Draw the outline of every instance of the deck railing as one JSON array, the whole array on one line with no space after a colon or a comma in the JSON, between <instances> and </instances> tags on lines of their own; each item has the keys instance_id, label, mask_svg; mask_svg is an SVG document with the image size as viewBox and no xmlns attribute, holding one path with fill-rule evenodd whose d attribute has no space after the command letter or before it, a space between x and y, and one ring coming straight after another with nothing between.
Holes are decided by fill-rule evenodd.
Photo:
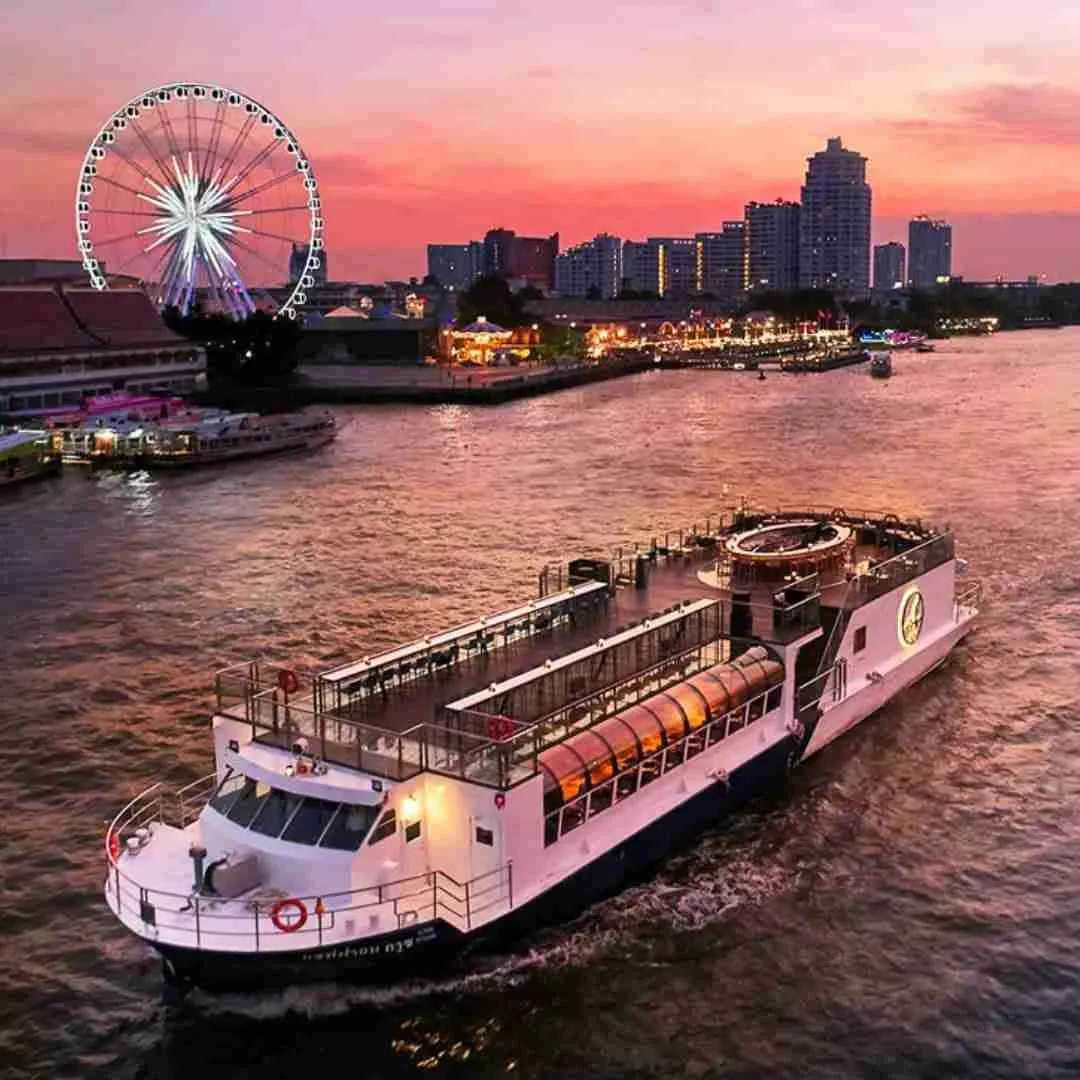
<instances>
[{"instance_id":1,"label":"deck railing","mask_svg":"<svg viewBox=\"0 0 1080 1080\"><path fill-rule=\"evenodd\" d=\"M599 710L620 705L620 693L632 682L645 684L663 665L681 663L690 652L746 637L775 642L791 641L821 623L822 579L815 572L799 580L780 583L770 605L738 593L715 604L716 632L699 635L693 648L661 659L650 656L641 670L615 671L603 681L586 679L580 688L567 679L559 701L538 701L521 716L501 702L476 706L466 697L456 709L443 708L438 718L398 732L362 722L348 706L350 680L389 673L392 680L415 678L417 658L431 660L431 650L445 650L452 638L473 641L486 634L487 619L372 658L370 665L311 678L276 665L245 663L217 673L218 712L251 724L253 738L289 749L300 735L309 740L309 750L328 761L401 781L430 769L496 787L507 787L536 773L536 757L549 729L577 727L581 716L591 723L600 718ZM905 549L837 584L852 605L881 595L954 557L953 535L948 530L935 534L919 521L905 523L893 514L835 508L768 509L743 506L706 518L704 530L695 526L654 539L649 546L617 551L612 564L616 580L632 580L641 560L681 559L722 564L725 555L717 550L722 529L825 514L831 520L892 537L893 546ZM505 614L503 632L512 638L521 632L522 613L528 614L528 634L551 629L534 618L565 617L579 604L585 609L606 599L608 586L596 581L582 583ZM541 670L533 681L539 689L561 676L562 666L554 664L549 678ZM541 593L564 580L551 569L545 573ZM525 685L520 675L505 682ZM327 679L334 674L332 696Z\"/></svg>"},{"instance_id":2,"label":"deck railing","mask_svg":"<svg viewBox=\"0 0 1080 1080\"><path fill-rule=\"evenodd\" d=\"M249 895L228 899L201 894L193 887L185 893L151 888L141 883L125 866L136 865L141 851L155 843L154 831L162 827L184 828L197 817L206 797L195 798L195 784L176 792L166 792L157 784L130 801L109 825L106 834L107 892L118 915L130 922L136 917L153 938L191 947L249 952L350 943L363 947L363 937L346 937L341 920L361 914L378 917L380 934L440 917L463 932L514 906L512 865L507 863L462 882L439 869L363 888L286 898L303 906L289 905L294 915L303 910L302 924L290 930L275 921L276 908L285 895ZM211 776L195 783L203 785L216 778Z\"/></svg>"},{"instance_id":3,"label":"deck railing","mask_svg":"<svg viewBox=\"0 0 1080 1080\"><path fill-rule=\"evenodd\" d=\"M981 603L983 590L982 582L977 581L957 582L957 586L954 596L954 622L959 622L964 614L969 611L977 611Z\"/></svg>"},{"instance_id":4,"label":"deck railing","mask_svg":"<svg viewBox=\"0 0 1080 1080\"><path fill-rule=\"evenodd\" d=\"M693 757L744 729L780 707L783 687L777 685L756 695L734 709L720 715L667 744L657 751L644 757L595 786L588 782L583 793L545 814L545 846L551 845L564 835L598 814L633 795L659 777L680 766ZM713 779L726 785L730 779L718 771Z\"/></svg>"}]
</instances>

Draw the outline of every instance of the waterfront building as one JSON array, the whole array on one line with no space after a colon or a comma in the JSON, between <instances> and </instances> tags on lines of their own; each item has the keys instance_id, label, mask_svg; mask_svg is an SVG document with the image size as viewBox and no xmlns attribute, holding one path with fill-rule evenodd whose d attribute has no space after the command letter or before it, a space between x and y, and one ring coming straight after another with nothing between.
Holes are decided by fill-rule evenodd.
<instances>
[{"instance_id":1,"label":"waterfront building","mask_svg":"<svg viewBox=\"0 0 1080 1080\"><path fill-rule=\"evenodd\" d=\"M799 261L799 283L801 287L829 289L843 296L862 297L868 293L870 282L871 189L866 180L866 158L854 151L844 148L840 137L828 139L826 149L810 156L801 195Z\"/></svg>"},{"instance_id":2,"label":"waterfront building","mask_svg":"<svg viewBox=\"0 0 1080 1080\"><path fill-rule=\"evenodd\" d=\"M663 296L663 250L649 241L626 241L623 246L623 290L654 295L658 297Z\"/></svg>"},{"instance_id":3,"label":"waterfront building","mask_svg":"<svg viewBox=\"0 0 1080 1080\"><path fill-rule=\"evenodd\" d=\"M903 288L905 281L905 249L903 244L894 241L874 246L874 262L873 285L875 292L885 292Z\"/></svg>"},{"instance_id":4,"label":"waterfront building","mask_svg":"<svg viewBox=\"0 0 1080 1080\"><path fill-rule=\"evenodd\" d=\"M16 259L0 259L0 285L11 285L41 283L76 282L87 282L87 273L79 259L25 258ZM100 271L105 274L104 264L100 264Z\"/></svg>"},{"instance_id":5,"label":"waterfront building","mask_svg":"<svg viewBox=\"0 0 1080 1080\"><path fill-rule=\"evenodd\" d=\"M478 240L462 244L428 244L427 249L428 274L435 279L442 288L457 292L467 290L483 272L484 248Z\"/></svg>"},{"instance_id":6,"label":"waterfront building","mask_svg":"<svg viewBox=\"0 0 1080 1080\"><path fill-rule=\"evenodd\" d=\"M426 356L434 351L436 325L434 319L395 316L377 317L371 307L366 310L351 307L343 307L330 312L322 318L305 321L298 345L298 355L302 372L320 382L322 376L335 374L334 370L364 366L409 366L422 364Z\"/></svg>"},{"instance_id":7,"label":"waterfront building","mask_svg":"<svg viewBox=\"0 0 1080 1080\"><path fill-rule=\"evenodd\" d=\"M496 228L486 232L482 247L483 257L482 264L483 274L496 275L547 291L554 287L555 259L559 250L559 234L555 233L545 238L518 236L512 229Z\"/></svg>"},{"instance_id":8,"label":"waterfront building","mask_svg":"<svg viewBox=\"0 0 1080 1080\"><path fill-rule=\"evenodd\" d=\"M0 413L35 413L79 406L85 397L117 392L192 391L206 371L204 350L167 328L149 298L140 289L98 290L73 286L0 287Z\"/></svg>"},{"instance_id":9,"label":"waterfront building","mask_svg":"<svg viewBox=\"0 0 1080 1080\"><path fill-rule=\"evenodd\" d=\"M749 202L744 211L745 231L747 288L753 290L794 290L799 284L800 203L778 199L770 203Z\"/></svg>"},{"instance_id":10,"label":"waterfront building","mask_svg":"<svg viewBox=\"0 0 1080 1080\"><path fill-rule=\"evenodd\" d=\"M560 296L577 297L594 297L598 299L613 299L618 296L623 276L623 246L620 238L607 234L599 234L592 240L572 247L557 256L555 262L555 290Z\"/></svg>"},{"instance_id":11,"label":"waterfront building","mask_svg":"<svg viewBox=\"0 0 1080 1080\"><path fill-rule=\"evenodd\" d=\"M688 237L649 238L649 243L660 246L662 273L662 295L671 297L688 296L698 292L698 249L696 239Z\"/></svg>"},{"instance_id":12,"label":"waterfront building","mask_svg":"<svg viewBox=\"0 0 1080 1080\"><path fill-rule=\"evenodd\" d=\"M951 226L942 220L934 220L925 215L920 215L910 221L908 233L909 281L912 288L923 289L932 288L947 281L951 275L951 247L952 233Z\"/></svg>"},{"instance_id":13,"label":"waterfront building","mask_svg":"<svg viewBox=\"0 0 1080 1080\"><path fill-rule=\"evenodd\" d=\"M291 249L288 270L288 282L294 286L300 279L305 269L310 252L310 246L306 244L299 244L293 243ZM314 286L325 286L328 280L327 273L327 254L324 248L319 253L318 266L311 269L311 275L314 279Z\"/></svg>"},{"instance_id":14,"label":"waterfront building","mask_svg":"<svg viewBox=\"0 0 1080 1080\"><path fill-rule=\"evenodd\" d=\"M594 300L571 297L553 297L526 301L524 308L526 313L538 321L585 329L597 327L624 327L630 332L642 332L655 333L660 325L666 322L677 323L687 318L688 306L684 298L661 298L651 289L654 294L653 298L642 299ZM696 297L692 304L704 319L721 320L731 313L731 301Z\"/></svg>"},{"instance_id":15,"label":"waterfront building","mask_svg":"<svg viewBox=\"0 0 1080 1080\"><path fill-rule=\"evenodd\" d=\"M688 296L698 291L698 245L695 238L651 237L643 242L628 241L623 246L624 288L663 297Z\"/></svg>"},{"instance_id":16,"label":"waterfront building","mask_svg":"<svg viewBox=\"0 0 1080 1080\"><path fill-rule=\"evenodd\" d=\"M730 299L740 296L746 287L745 268L745 226L743 221L727 221L722 223L720 232L695 233L697 264L697 291L707 293L721 299Z\"/></svg>"}]
</instances>

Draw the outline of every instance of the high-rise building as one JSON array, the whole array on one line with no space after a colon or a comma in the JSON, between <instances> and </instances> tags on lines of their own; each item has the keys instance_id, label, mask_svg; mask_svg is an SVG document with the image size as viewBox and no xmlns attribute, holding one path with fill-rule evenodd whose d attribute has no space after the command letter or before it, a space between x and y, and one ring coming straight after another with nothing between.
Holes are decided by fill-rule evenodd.
<instances>
[{"instance_id":1,"label":"high-rise building","mask_svg":"<svg viewBox=\"0 0 1080 1080\"><path fill-rule=\"evenodd\" d=\"M826 148L810 157L801 196L799 262L799 283L801 287L830 289L842 295L862 297L869 291L870 267L871 188L866 181L866 157L843 147L840 137L828 139Z\"/></svg>"},{"instance_id":2,"label":"high-rise building","mask_svg":"<svg viewBox=\"0 0 1080 1080\"><path fill-rule=\"evenodd\" d=\"M289 259L288 276L289 284L294 285L299 281L307 264L310 249L309 245L292 243ZM318 251L318 266L313 268L311 272L315 286L324 286L327 282L327 255L325 249Z\"/></svg>"},{"instance_id":3,"label":"high-rise building","mask_svg":"<svg viewBox=\"0 0 1080 1080\"><path fill-rule=\"evenodd\" d=\"M557 256L555 262L555 289L561 296L584 297L594 294L604 299L615 299L620 292L623 275L622 241L617 237L606 234L599 234L592 240L572 247Z\"/></svg>"},{"instance_id":4,"label":"high-rise building","mask_svg":"<svg viewBox=\"0 0 1080 1080\"><path fill-rule=\"evenodd\" d=\"M876 292L890 291L905 286L905 246L897 241L874 246L873 253L873 287Z\"/></svg>"},{"instance_id":5,"label":"high-rise building","mask_svg":"<svg viewBox=\"0 0 1080 1080\"><path fill-rule=\"evenodd\" d=\"M942 220L933 220L923 214L909 221L908 240L908 264L909 280L912 287L919 289L933 288L951 276L951 226Z\"/></svg>"},{"instance_id":6,"label":"high-rise building","mask_svg":"<svg viewBox=\"0 0 1080 1080\"><path fill-rule=\"evenodd\" d=\"M753 290L794 290L799 284L800 207L798 203L778 199L770 203L749 202L745 208L745 228L747 288Z\"/></svg>"},{"instance_id":7,"label":"high-rise building","mask_svg":"<svg viewBox=\"0 0 1080 1080\"><path fill-rule=\"evenodd\" d=\"M698 244L694 238L664 237L651 237L643 242L627 241L623 247L624 280L627 288L642 292L653 293L661 297L686 296L698 292Z\"/></svg>"},{"instance_id":8,"label":"high-rise building","mask_svg":"<svg viewBox=\"0 0 1080 1080\"><path fill-rule=\"evenodd\" d=\"M740 295L745 287L744 221L728 221L722 223L720 232L695 234L697 262L697 291L709 293L719 298L728 299Z\"/></svg>"},{"instance_id":9,"label":"high-rise building","mask_svg":"<svg viewBox=\"0 0 1080 1080\"><path fill-rule=\"evenodd\" d=\"M429 244L427 248L428 272L444 289L460 292L468 289L482 273L483 259L483 245L478 241L472 241L464 244Z\"/></svg>"},{"instance_id":10,"label":"high-rise building","mask_svg":"<svg viewBox=\"0 0 1080 1080\"><path fill-rule=\"evenodd\" d=\"M662 247L650 241L626 241L623 246L623 284L625 289L641 293L647 293L662 296L664 291L664 264Z\"/></svg>"},{"instance_id":11,"label":"high-rise building","mask_svg":"<svg viewBox=\"0 0 1080 1080\"><path fill-rule=\"evenodd\" d=\"M559 250L559 237L558 232L545 238L521 237L512 230L497 228L488 231L483 242L483 273L497 275L510 279L519 279L546 291L554 286L555 259Z\"/></svg>"}]
</instances>

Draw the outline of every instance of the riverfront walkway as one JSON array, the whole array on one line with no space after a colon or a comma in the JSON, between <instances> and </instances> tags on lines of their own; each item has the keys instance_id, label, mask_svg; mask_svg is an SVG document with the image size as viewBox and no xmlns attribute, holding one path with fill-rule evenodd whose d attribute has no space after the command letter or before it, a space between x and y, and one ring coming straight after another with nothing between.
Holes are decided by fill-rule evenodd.
<instances>
[{"instance_id":1,"label":"riverfront walkway","mask_svg":"<svg viewBox=\"0 0 1080 1080\"><path fill-rule=\"evenodd\" d=\"M305 365L299 371L298 391L310 402L400 402L492 404L613 378L646 370L654 366L651 352L597 362L585 362L556 366L508 368L450 368L429 366Z\"/></svg>"}]
</instances>

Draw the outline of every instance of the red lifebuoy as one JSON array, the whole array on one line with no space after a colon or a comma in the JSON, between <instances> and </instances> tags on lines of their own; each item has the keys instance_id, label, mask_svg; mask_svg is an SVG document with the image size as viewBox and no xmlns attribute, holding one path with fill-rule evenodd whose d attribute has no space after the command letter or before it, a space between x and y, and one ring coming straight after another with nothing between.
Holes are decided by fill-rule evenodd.
<instances>
[{"instance_id":1,"label":"red lifebuoy","mask_svg":"<svg viewBox=\"0 0 1080 1080\"><path fill-rule=\"evenodd\" d=\"M114 863L118 860L120 852L120 843L118 834L110 830L107 840L107 852L110 862Z\"/></svg>"},{"instance_id":2,"label":"red lifebuoy","mask_svg":"<svg viewBox=\"0 0 1080 1080\"><path fill-rule=\"evenodd\" d=\"M493 716L488 721L488 737L495 741L502 741L508 738L513 732L513 722L506 717L502 716Z\"/></svg>"},{"instance_id":3,"label":"red lifebuoy","mask_svg":"<svg viewBox=\"0 0 1080 1080\"><path fill-rule=\"evenodd\" d=\"M297 675L291 670L280 670L278 676L278 687L288 695L296 692L299 687L299 681Z\"/></svg>"},{"instance_id":4,"label":"red lifebuoy","mask_svg":"<svg viewBox=\"0 0 1080 1080\"><path fill-rule=\"evenodd\" d=\"M306 923L308 916L308 911L305 904L300 899L291 898L278 901L271 910L270 917L275 927L281 932L288 933L300 930ZM295 921L287 921L282 917L285 911L296 911Z\"/></svg>"}]
</instances>

